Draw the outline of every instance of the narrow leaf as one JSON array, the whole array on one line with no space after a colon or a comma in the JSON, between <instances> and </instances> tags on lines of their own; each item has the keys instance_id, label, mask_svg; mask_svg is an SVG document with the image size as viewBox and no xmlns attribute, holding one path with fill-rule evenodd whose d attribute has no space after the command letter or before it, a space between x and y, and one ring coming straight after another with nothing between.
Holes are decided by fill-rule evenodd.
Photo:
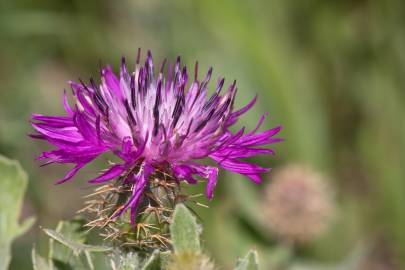
<instances>
[{"instance_id":1,"label":"narrow leaf","mask_svg":"<svg viewBox=\"0 0 405 270\"><path fill-rule=\"evenodd\" d=\"M10 160L0 155L0 270L7 270L11 257L11 252L10 248L13 240L28 230L34 222L33 218L26 221L21 226L18 222L22 206L24 196L28 181L27 176L21 167L18 162Z\"/></svg>"},{"instance_id":2,"label":"narrow leaf","mask_svg":"<svg viewBox=\"0 0 405 270\"><path fill-rule=\"evenodd\" d=\"M160 255L161 267L162 269L166 269L169 262L171 258L172 254L170 251L163 251L165 252L161 252Z\"/></svg>"},{"instance_id":3,"label":"narrow leaf","mask_svg":"<svg viewBox=\"0 0 405 270\"><path fill-rule=\"evenodd\" d=\"M50 261L55 261L62 268L84 269L85 267L87 268L88 264L81 257L75 256L73 251L69 247L50 237L49 242L49 253L48 257ZM83 229L81 222L78 220L73 220L71 221L61 221L59 222L55 231L61 234L66 238L78 243L84 243L86 239L86 235Z\"/></svg>"},{"instance_id":4,"label":"narrow leaf","mask_svg":"<svg viewBox=\"0 0 405 270\"><path fill-rule=\"evenodd\" d=\"M170 227L172 242L174 249L175 253L188 252L200 252L199 228L195 218L193 214L189 211L185 205L180 204L176 206L173 216L173 219Z\"/></svg>"},{"instance_id":5,"label":"narrow leaf","mask_svg":"<svg viewBox=\"0 0 405 270\"><path fill-rule=\"evenodd\" d=\"M49 229L43 229L46 234L55 240L64 245L70 248L75 254L75 255L79 255L80 253L85 251L94 252L106 252L111 250L113 248L109 247L103 246L88 245L73 241L67 238L60 233L56 231Z\"/></svg>"},{"instance_id":6,"label":"narrow leaf","mask_svg":"<svg viewBox=\"0 0 405 270\"><path fill-rule=\"evenodd\" d=\"M259 269L258 262L258 256L257 251L251 250L243 259L239 259L239 260L235 269L236 270L257 270Z\"/></svg>"},{"instance_id":7,"label":"narrow leaf","mask_svg":"<svg viewBox=\"0 0 405 270\"><path fill-rule=\"evenodd\" d=\"M35 246L32 250L32 259L33 269L36 270L51 270L51 266L50 268L46 260L36 253Z\"/></svg>"},{"instance_id":8,"label":"narrow leaf","mask_svg":"<svg viewBox=\"0 0 405 270\"><path fill-rule=\"evenodd\" d=\"M115 252L110 262L112 270L129 270L138 269L140 268L139 264L139 256L135 253L131 252L125 253L119 252Z\"/></svg>"},{"instance_id":9,"label":"narrow leaf","mask_svg":"<svg viewBox=\"0 0 405 270\"><path fill-rule=\"evenodd\" d=\"M142 268L142 270L159 270L161 269L161 265L160 254L159 250L155 250L149 258L147 259Z\"/></svg>"}]
</instances>

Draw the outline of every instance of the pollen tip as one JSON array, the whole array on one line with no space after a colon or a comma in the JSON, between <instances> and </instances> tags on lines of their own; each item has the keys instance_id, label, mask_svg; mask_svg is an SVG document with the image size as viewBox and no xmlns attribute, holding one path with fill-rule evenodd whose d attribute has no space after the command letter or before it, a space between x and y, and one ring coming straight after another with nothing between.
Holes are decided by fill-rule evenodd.
<instances>
[{"instance_id":1,"label":"pollen tip","mask_svg":"<svg viewBox=\"0 0 405 270\"><path fill-rule=\"evenodd\" d=\"M163 73L165 65L166 65L167 59L168 58L165 58L162 63L160 69L160 73Z\"/></svg>"},{"instance_id":2,"label":"pollen tip","mask_svg":"<svg viewBox=\"0 0 405 270\"><path fill-rule=\"evenodd\" d=\"M139 47L137 52L136 63L137 64L141 63L140 62L141 52L141 48Z\"/></svg>"},{"instance_id":3,"label":"pollen tip","mask_svg":"<svg viewBox=\"0 0 405 270\"><path fill-rule=\"evenodd\" d=\"M198 70L199 66L198 61L196 61L194 71L194 80L197 81L198 77Z\"/></svg>"}]
</instances>

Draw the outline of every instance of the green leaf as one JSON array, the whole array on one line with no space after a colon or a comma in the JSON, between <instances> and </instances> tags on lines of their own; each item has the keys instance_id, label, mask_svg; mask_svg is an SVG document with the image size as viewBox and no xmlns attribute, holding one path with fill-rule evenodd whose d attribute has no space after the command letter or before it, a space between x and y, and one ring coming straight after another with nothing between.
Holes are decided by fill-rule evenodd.
<instances>
[{"instance_id":1,"label":"green leaf","mask_svg":"<svg viewBox=\"0 0 405 270\"><path fill-rule=\"evenodd\" d=\"M112 270L128 270L139 269L139 257L137 253L132 252L124 253L120 252L116 254L113 254L113 258L111 260L111 266Z\"/></svg>"},{"instance_id":2,"label":"green leaf","mask_svg":"<svg viewBox=\"0 0 405 270\"><path fill-rule=\"evenodd\" d=\"M57 266L62 269L89 269L89 264L84 260L87 259L75 255L73 251L70 248L51 237L49 240L49 252L48 257L50 262L52 262ZM81 221L76 219L71 221L60 221L57 226L55 231L61 234L66 238L72 241L80 243L84 243L86 239L86 234L83 229L83 225Z\"/></svg>"},{"instance_id":3,"label":"green leaf","mask_svg":"<svg viewBox=\"0 0 405 270\"><path fill-rule=\"evenodd\" d=\"M159 250L155 250L149 258L148 257L142 268L142 270L160 270L161 268L161 263L160 254Z\"/></svg>"},{"instance_id":4,"label":"green leaf","mask_svg":"<svg viewBox=\"0 0 405 270\"><path fill-rule=\"evenodd\" d=\"M70 264L76 264L77 258L73 255L73 251L68 247L55 240L52 238L50 238L49 243L49 256L48 254L50 260L55 260L61 263L69 265ZM76 220L66 222L68 221L60 221L56 227L56 231L64 236L64 237L76 242L83 243L85 242L85 236L86 236L81 223Z\"/></svg>"},{"instance_id":5,"label":"green leaf","mask_svg":"<svg viewBox=\"0 0 405 270\"><path fill-rule=\"evenodd\" d=\"M162 269L166 269L167 266L170 260L172 255L171 251L165 251L160 253L160 257L161 265Z\"/></svg>"},{"instance_id":6,"label":"green leaf","mask_svg":"<svg viewBox=\"0 0 405 270\"><path fill-rule=\"evenodd\" d=\"M78 219L69 222L63 221L59 222L56 230L47 229L43 229L46 234L51 237L49 244L49 260L62 269L95 269L91 252L107 252L111 250L111 247L90 245L85 244L87 234L83 229L82 220L76 220Z\"/></svg>"},{"instance_id":7,"label":"green leaf","mask_svg":"<svg viewBox=\"0 0 405 270\"><path fill-rule=\"evenodd\" d=\"M182 204L178 204L175 209L172 222L170 226L171 237L173 246L176 253L187 252L200 252L199 228L195 218L193 214L188 210L186 206Z\"/></svg>"},{"instance_id":8,"label":"green leaf","mask_svg":"<svg viewBox=\"0 0 405 270\"><path fill-rule=\"evenodd\" d=\"M32 250L32 259L33 269L36 270L50 270L52 269L48 264L46 260L36 253L35 246Z\"/></svg>"},{"instance_id":9,"label":"green leaf","mask_svg":"<svg viewBox=\"0 0 405 270\"><path fill-rule=\"evenodd\" d=\"M251 250L243 259L239 259L239 260L235 269L236 270L257 270L259 269L258 262L258 256L257 251L253 250Z\"/></svg>"},{"instance_id":10,"label":"green leaf","mask_svg":"<svg viewBox=\"0 0 405 270\"><path fill-rule=\"evenodd\" d=\"M65 237L65 236L58 232L54 230L48 229L43 229L46 234L55 240L69 248L73 251L76 256L77 256L81 253L86 251L89 252L106 252L111 250L112 248L111 247L103 246L89 245L74 241Z\"/></svg>"},{"instance_id":11,"label":"green leaf","mask_svg":"<svg viewBox=\"0 0 405 270\"><path fill-rule=\"evenodd\" d=\"M18 222L22 206L23 200L27 185L28 179L26 174L23 170L18 162L10 160L0 155L0 270L6 270L11 259L11 245L14 239L18 237L27 231L31 227L34 222L34 218L28 218L21 226Z\"/></svg>"}]
</instances>

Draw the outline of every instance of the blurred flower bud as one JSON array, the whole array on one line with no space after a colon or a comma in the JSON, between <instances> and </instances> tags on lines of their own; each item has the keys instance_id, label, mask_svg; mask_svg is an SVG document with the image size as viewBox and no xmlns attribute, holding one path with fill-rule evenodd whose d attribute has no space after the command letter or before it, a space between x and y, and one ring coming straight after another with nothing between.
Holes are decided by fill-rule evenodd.
<instances>
[{"instance_id":1,"label":"blurred flower bud","mask_svg":"<svg viewBox=\"0 0 405 270\"><path fill-rule=\"evenodd\" d=\"M291 165L273 173L272 181L267 186L265 192L263 207L264 224L279 239L287 242L298 243L304 243L309 242L317 238L327 231L335 213L335 207L333 193L325 179L318 173L308 168L297 165Z\"/></svg>"},{"instance_id":2,"label":"blurred flower bud","mask_svg":"<svg viewBox=\"0 0 405 270\"><path fill-rule=\"evenodd\" d=\"M200 253L190 252L183 252L185 253L173 254L173 255L167 267L167 270L214 270L215 266L212 262L209 257L205 255Z\"/></svg>"}]
</instances>

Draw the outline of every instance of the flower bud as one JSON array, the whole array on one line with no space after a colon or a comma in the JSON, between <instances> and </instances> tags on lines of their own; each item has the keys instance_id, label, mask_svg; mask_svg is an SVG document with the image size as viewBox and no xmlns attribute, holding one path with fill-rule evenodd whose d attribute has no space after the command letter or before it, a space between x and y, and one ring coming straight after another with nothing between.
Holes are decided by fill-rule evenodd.
<instances>
[{"instance_id":1,"label":"flower bud","mask_svg":"<svg viewBox=\"0 0 405 270\"><path fill-rule=\"evenodd\" d=\"M331 189L327 182L319 173L308 168L296 165L290 165L274 173L271 182L266 186L263 202L264 224L278 239L289 242L297 243L304 243L314 240L323 234L329 227L335 212L335 206Z\"/></svg>"}]
</instances>

